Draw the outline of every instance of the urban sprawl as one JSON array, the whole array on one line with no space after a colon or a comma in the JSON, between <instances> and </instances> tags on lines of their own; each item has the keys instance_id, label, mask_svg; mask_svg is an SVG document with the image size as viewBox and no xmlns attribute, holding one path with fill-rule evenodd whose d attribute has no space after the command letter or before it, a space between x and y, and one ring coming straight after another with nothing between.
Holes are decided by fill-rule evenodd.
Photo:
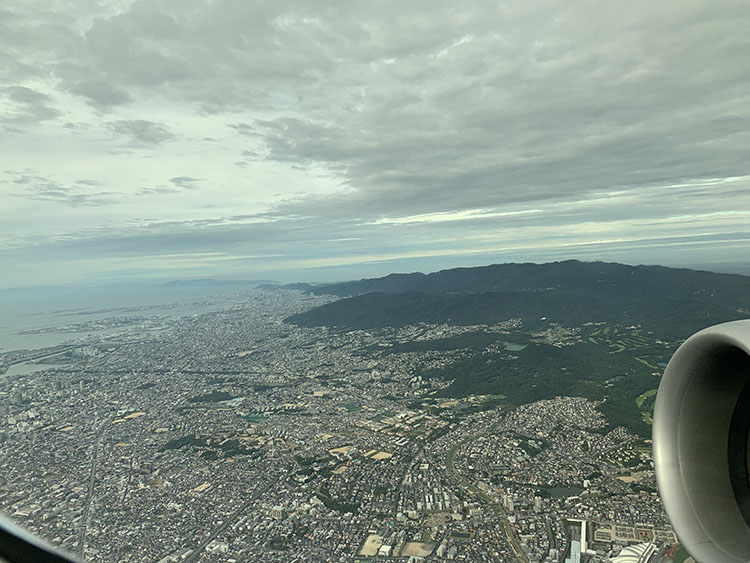
<instances>
[{"instance_id":1,"label":"urban sprawl","mask_svg":"<svg viewBox=\"0 0 750 563\"><path fill-rule=\"evenodd\" d=\"M214 312L175 318L153 314L118 316L116 311L65 327L40 329L70 331L70 340L51 348L10 351L0 355L0 372L15 363L39 363L42 370L0 377L0 512L85 561L465 561L578 562L637 561L656 563L670 560L676 541L656 492L649 442L621 428L609 428L594 402L579 397L561 397L516 407L505 404L502 396L438 397L449 381L422 377L416 367L438 367L454 360L460 351L386 353L394 344L452 336L468 330L514 330L518 319L490 327L414 326L365 331L302 328L283 322L284 318L334 299L289 291L257 290L237 296L234 305ZM561 347L571 334L561 330Z\"/></svg>"}]
</instances>

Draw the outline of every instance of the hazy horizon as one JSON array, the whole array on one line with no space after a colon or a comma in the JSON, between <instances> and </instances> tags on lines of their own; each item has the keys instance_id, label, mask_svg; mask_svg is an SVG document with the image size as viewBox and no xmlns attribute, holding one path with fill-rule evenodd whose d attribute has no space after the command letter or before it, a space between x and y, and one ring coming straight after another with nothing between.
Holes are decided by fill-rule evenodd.
<instances>
[{"instance_id":1,"label":"hazy horizon","mask_svg":"<svg viewBox=\"0 0 750 563\"><path fill-rule=\"evenodd\" d=\"M393 274L406 274L417 273L428 274L455 268L480 267L499 264L508 264L514 262L495 262L489 263L466 265L455 265L442 268L416 270L395 270L389 271L377 269L370 275L364 273L348 276L343 273L338 277L321 277L309 276L305 278L292 277L285 279L260 279L250 276L207 276L197 275L190 277L185 277L133 278L110 282L79 283L0 287L0 292L11 292L29 290L45 290L108 289L120 287L140 286L144 287L167 286L176 282L183 282L187 283L204 281L231 284L250 284L254 283L263 284L280 284L309 283L318 284L335 283L372 278L378 278ZM744 263L702 264L677 264L671 265L643 263L623 263L632 266L661 266L694 270L702 270L710 272L750 276L750 264ZM584 262L613 262L596 260L580 260ZM545 264L551 262L542 262L529 261L525 263ZM561 262L567 259L561 259L553 262ZM572 258L566 260L578 260Z\"/></svg>"}]
</instances>

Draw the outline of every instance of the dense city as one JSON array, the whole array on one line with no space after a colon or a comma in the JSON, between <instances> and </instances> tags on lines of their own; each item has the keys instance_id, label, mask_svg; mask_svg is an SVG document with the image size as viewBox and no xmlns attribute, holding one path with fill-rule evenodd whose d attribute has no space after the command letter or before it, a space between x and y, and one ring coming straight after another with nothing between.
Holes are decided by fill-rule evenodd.
<instances>
[{"instance_id":1,"label":"dense city","mask_svg":"<svg viewBox=\"0 0 750 563\"><path fill-rule=\"evenodd\" d=\"M0 510L26 528L87 561L509 561L559 563L640 561L654 563L672 560L677 544L656 492L649 441L621 427L610 427L594 401L579 397L559 397L523 405L508 405L502 395L443 396L448 381L422 374L461 357L461 350L388 353L394 345L486 330L502 334L520 329L516 318L493 326L415 325L369 331L302 328L283 321L289 316L335 299L296 291L260 289L237 295L233 305L212 312L168 318L140 311L110 311L94 320L81 320L65 328L71 339L53 347L3 352L1 370L22 362L42 369L0 377L0 476ZM554 327L537 337L564 347L577 332Z\"/></svg>"}]
</instances>

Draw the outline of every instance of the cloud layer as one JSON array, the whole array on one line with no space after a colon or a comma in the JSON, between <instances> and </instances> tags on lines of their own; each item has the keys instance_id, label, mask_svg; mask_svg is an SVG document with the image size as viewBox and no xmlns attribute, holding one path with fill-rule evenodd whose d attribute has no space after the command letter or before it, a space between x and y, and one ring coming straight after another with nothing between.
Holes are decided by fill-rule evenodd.
<instances>
[{"instance_id":1,"label":"cloud layer","mask_svg":"<svg viewBox=\"0 0 750 563\"><path fill-rule=\"evenodd\" d=\"M509 260L545 260L570 257L678 264L742 261L749 251L750 174L746 157L750 143L750 73L748 69L750 10L745 2L634 2L620 6L591 2L404 2L196 1L95 2L91 0L51 7L45 2L17 2L0 13L0 56L10 63L0 68L0 144L7 163L0 179L0 208L9 212L0 230L0 253L19 266L8 285L46 283L50 264L64 265L69 281L169 275L200 275L296 278L343 277Z\"/></svg>"}]
</instances>

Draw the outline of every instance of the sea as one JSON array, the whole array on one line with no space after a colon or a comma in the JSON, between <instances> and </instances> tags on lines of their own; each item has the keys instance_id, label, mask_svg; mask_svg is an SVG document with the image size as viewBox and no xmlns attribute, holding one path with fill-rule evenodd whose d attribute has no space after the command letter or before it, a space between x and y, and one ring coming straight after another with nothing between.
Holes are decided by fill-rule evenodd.
<instances>
[{"instance_id":1,"label":"sea","mask_svg":"<svg viewBox=\"0 0 750 563\"><path fill-rule=\"evenodd\" d=\"M66 326L99 319L134 316L139 317L159 316L168 319L201 314L229 308L251 290L253 286L204 286L138 285L134 284L88 288L37 288L0 290L0 355L13 350L34 350L75 341L83 337L95 335L101 336L123 330L117 327L90 331L26 333L31 330ZM45 369L45 364L16 364L9 369L8 374L16 374Z\"/></svg>"}]
</instances>

